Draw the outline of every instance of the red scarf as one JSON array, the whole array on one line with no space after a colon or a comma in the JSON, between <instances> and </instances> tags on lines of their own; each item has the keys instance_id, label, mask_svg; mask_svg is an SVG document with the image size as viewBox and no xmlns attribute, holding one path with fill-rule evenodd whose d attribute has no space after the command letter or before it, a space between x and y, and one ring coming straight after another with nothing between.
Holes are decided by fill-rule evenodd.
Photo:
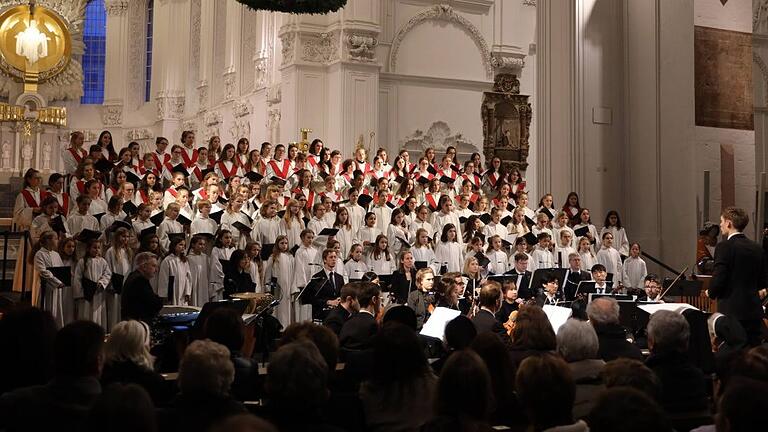
<instances>
[{"instance_id":1,"label":"red scarf","mask_svg":"<svg viewBox=\"0 0 768 432\"><path fill-rule=\"evenodd\" d=\"M165 191L167 192L176 199L178 192L174 187L170 187Z\"/></svg>"},{"instance_id":2,"label":"red scarf","mask_svg":"<svg viewBox=\"0 0 768 432\"><path fill-rule=\"evenodd\" d=\"M75 160L78 164L82 161L83 158L87 156L88 152L84 149L80 149L79 153L75 148L69 147L71 148L67 148L72 155Z\"/></svg>"},{"instance_id":3,"label":"red scarf","mask_svg":"<svg viewBox=\"0 0 768 432\"><path fill-rule=\"evenodd\" d=\"M488 175L488 180L491 186L494 188L498 180L498 176L499 176L498 172L493 172Z\"/></svg>"},{"instance_id":4,"label":"red scarf","mask_svg":"<svg viewBox=\"0 0 768 432\"><path fill-rule=\"evenodd\" d=\"M439 208L437 206L438 202L435 199L434 195L432 193L428 193L425 195L425 199L428 203L430 207L435 209Z\"/></svg>"},{"instance_id":5,"label":"red scarf","mask_svg":"<svg viewBox=\"0 0 768 432\"><path fill-rule=\"evenodd\" d=\"M278 166L278 162L274 160L269 160L269 164L273 171L276 176L282 179L287 179L290 167L290 159L284 159L279 162L282 162L283 166L282 168Z\"/></svg>"},{"instance_id":6,"label":"red scarf","mask_svg":"<svg viewBox=\"0 0 768 432\"><path fill-rule=\"evenodd\" d=\"M145 204L149 202L149 198L147 193L144 189L140 189L139 192L140 197L142 201L142 203L146 203Z\"/></svg>"},{"instance_id":7,"label":"red scarf","mask_svg":"<svg viewBox=\"0 0 768 432\"><path fill-rule=\"evenodd\" d=\"M69 206L69 196L66 192L62 192L62 201L60 204L60 209L63 211L59 212L64 215L68 214Z\"/></svg>"},{"instance_id":8,"label":"red scarf","mask_svg":"<svg viewBox=\"0 0 768 432\"><path fill-rule=\"evenodd\" d=\"M362 171L364 175L368 173L373 170L369 162L363 162L362 163L356 160L354 162L356 166L356 169Z\"/></svg>"},{"instance_id":9,"label":"red scarf","mask_svg":"<svg viewBox=\"0 0 768 432\"><path fill-rule=\"evenodd\" d=\"M163 160L161 162L160 158L160 154L156 152L152 152L152 156L155 163L155 167L162 166L166 163L170 161L171 157L171 155L167 153L163 153L162 156L163 156Z\"/></svg>"}]
</instances>

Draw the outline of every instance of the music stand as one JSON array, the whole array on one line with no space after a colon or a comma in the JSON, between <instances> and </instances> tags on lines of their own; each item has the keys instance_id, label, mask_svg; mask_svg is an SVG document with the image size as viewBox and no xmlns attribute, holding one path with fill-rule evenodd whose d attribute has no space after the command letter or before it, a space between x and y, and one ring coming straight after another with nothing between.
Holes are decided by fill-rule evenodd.
<instances>
[{"instance_id":1,"label":"music stand","mask_svg":"<svg viewBox=\"0 0 768 432\"><path fill-rule=\"evenodd\" d=\"M531 276L529 283L529 289L533 291L534 297L543 289L542 281L550 275L554 275L558 280L560 291L564 285L565 276L567 269L561 268L544 268L542 269L537 269Z\"/></svg>"},{"instance_id":2,"label":"music stand","mask_svg":"<svg viewBox=\"0 0 768 432\"><path fill-rule=\"evenodd\" d=\"M240 299L230 299L226 300L216 301L205 303L190 330L190 341L196 340L202 338L205 323L210 316L217 310L223 308L233 309L239 316L243 315L250 302L248 300Z\"/></svg>"},{"instance_id":3,"label":"music stand","mask_svg":"<svg viewBox=\"0 0 768 432\"><path fill-rule=\"evenodd\" d=\"M665 278L663 282L663 287L662 292L666 291L666 295L677 297L698 297L700 294L704 283L700 280L692 280L680 279L673 286L674 279L669 278Z\"/></svg>"}]
</instances>

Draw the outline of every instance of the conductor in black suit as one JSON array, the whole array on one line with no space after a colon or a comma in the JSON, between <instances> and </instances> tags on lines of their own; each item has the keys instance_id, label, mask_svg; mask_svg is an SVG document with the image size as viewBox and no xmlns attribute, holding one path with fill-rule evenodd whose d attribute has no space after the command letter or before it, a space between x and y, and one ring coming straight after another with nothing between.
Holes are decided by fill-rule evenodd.
<instances>
[{"instance_id":1,"label":"conductor in black suit","mask_svg":"<svg viewBox=\"0 0 768 432\"><path fill-rule=\"evenodd\" d=\"M152 252L141 252L135 258L136 270L129 274L124 284L121 297L121 313L122 319L127 320L131 319L142 321L150 325L161 309L163 305L163 299L155 294L150 282L156 275L159 267L157 258Z\"/></svg>"},{"instance_id":2,"label":"conductor in black suit","mask_svg":"<svg viewBox=\"0 0 768 432\"><path fill-rule=\"evenodd\" d=\"M341 288L344 284L343 277L335 271L337 260L337 255L335 250L329 249L325 249L322 254L323 264L323 269L313 275L310 282L306 288L303 295L303 303L308 303L312 305L312 309L313 319L322 321L331 309L339 305Z\"/></svg>"},{"instance_id":3,"label":"conductor in black suit","mask_svg":"<svg viewBox=\"0 0 768 432\"><path fill-rule=\"evenodd\" d=\"M717 299L718 312L725 314L738 320L746 332L750 344L754 346L760 343L763 312L760 296L765 294L764 290L768 283L768 274L766 268L766 258L761 246L750 240L742 233L750 220L744 208L728 207L721 213L720 222L721 233L727 237L726 241L721 242L716 246L715 255L714 271L707 294L711 299Z\"/></svg>"}]
</instances>

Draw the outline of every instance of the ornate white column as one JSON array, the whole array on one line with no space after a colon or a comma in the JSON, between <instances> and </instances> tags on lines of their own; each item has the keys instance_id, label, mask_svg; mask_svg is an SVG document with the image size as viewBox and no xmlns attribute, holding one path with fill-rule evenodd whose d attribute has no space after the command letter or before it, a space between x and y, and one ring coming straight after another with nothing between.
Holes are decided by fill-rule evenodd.
<instances>
[{"instance_id":1,"label":"ornate white column","mask_svg":"<svg viewBox=\"0 0 768 432\"><path fill-rule=\"evenodd\" d=\"M125 98L127 81L126 76L129 70L128 62L129 58L128 53L128 32L129 26L127 14L128 6L128 0L105 0L105 6L107 14L107 25L104 95L104 103L102 107L102 121L105 127L113 127L122 126L123 118L123 109ZM120 134L113 133L116 143L119 144Z\"/></svg>"},{"instance_id":2,"label":"ornate white column","mask_svg":"<svg viewBox=\"0 0 768 432\"><path fill-rule=\"evenodd\" d=\"M239 86L238 71L240 60L242 29L242 15L245 7L233 0L226 1L226 24L225 47L225 67L223 75L224 83L224 102L230 101L237 96L239 96Z\"/></svg>"},{"instance_id":3,"label":"ornate white column","mask_svg":"<svg viewBox=\"0 0 768 432\"><path fill-rule=\"evenodd\" d=\"M184 114L185 102L185 91L190 49L189 45L190 37L190 2L186 0L160 0L155 2L154 19L155 24L154 29L156 35L153 39L153 73L157 72L157 80L153 82L158 86L156 101L157 105L157 118L161 125L161 135L169 137L180 136L179 123Z\"/></svg>"},{"instance_id":4,"label":"ornate white column","mask_svg":"<svg viewBox=\"0 0 768 432\"><path fill-rule=\"evenodd\" d=\"M212 76L213 62L214 29L215 9L215 0L201 0L200 29L200 46L199 51L200 55L199 66L199 82L197 83L198 99L198 111L202 112L206 110L210 103L210 81Z\"/></svg>"}]
</instances>

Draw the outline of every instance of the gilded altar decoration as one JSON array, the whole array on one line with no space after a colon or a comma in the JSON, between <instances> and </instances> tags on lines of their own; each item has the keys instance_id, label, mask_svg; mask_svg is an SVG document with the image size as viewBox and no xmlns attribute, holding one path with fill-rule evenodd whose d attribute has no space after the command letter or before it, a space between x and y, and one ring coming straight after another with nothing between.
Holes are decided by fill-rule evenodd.
<instances>
[{"instance_id":1,"label":"gilded altar decoration","mask_svg":"<svg viewBox=\"0 0 768 432\"><path fill-rule=\"evenodd\" d=\"M301 128L303 129L300 129L301 136L301 140L298 144L299 150L303 152L308 152L309 146L308 134L312 132L312 129L305 128Z\"/></svg>"}]
</instances>

